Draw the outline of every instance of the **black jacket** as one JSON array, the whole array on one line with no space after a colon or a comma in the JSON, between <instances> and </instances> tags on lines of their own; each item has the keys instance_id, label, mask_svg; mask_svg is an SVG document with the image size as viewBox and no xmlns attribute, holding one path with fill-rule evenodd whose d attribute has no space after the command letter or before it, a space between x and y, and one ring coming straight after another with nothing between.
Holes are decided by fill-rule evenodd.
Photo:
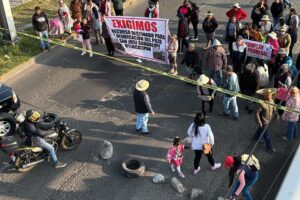
<instances>
[{"instance_id":1,"label":"black jacket","mask_svg":"<svg viewBox=\"0 0 300 200\"><path fill-rule=\"evenodd\" d=\"M200 57L198 53L198 51L197 53L194 49L194 51L186 51L186 52L182 61L181 64L184 64L185 63L187 67L192 67L192 68L200 64Z\"/></svg>"},{"instance_id":2,"label":"black jacket","mask_svg":"<svg viewBox=\"0 0 300 200\"><path fill-rule=\"evenodd\" d=\"M146 113L153 112L152 105L151 107L150 99L148 95L145 91L144 92L140 91L139 91L135 89L133 94L135 109L136 113L144 114Z\"/></svg>"},{"instance_id":3,"label":"black jacket","mask_svg":"<svg viewBox=\"0 0 300 200\"><path fill-rule=\"evenodd\" d=\"M246 71L241 75L240 80L240 88L242 93L250 96L255 95L256 91L259 87L259 79L256 73L254 72Z\"/></svg>"},{"instance_id":4,"label":"black jacket","mask_svg":"<svg viewBox=\"0 0 300 200\"><path fill-rule=\"evenodd\" d=\"M40 32L47 31L48 29L48 24L49 26L48 19L45 13L41 12L40 15L39 15L35 13L32 17L32 21L33 29L36 31Z\"/></svg>"},{"instance_id":5,"label":"black jacket","mask_svg":"<svg viewBox=\"0 0 300 200\"><path fill-rule=\"evenodd\" d=\"M29 145L31 145L31 141L32 137L38 137L43 138L45 136L41 130L37 128L35 123L31 123L25 120L23 123L23 126L25 134L27 137L26 143Z\"/></svg>"},{"instance_id":6,"label":"black jacket","mask_svg":"<svg viewBox=\"0 0 300 200\"><path fill-rule=\"evenodd\" d=\"M82 22L81 25L81 29L83 30L79 33L82 34L82 38L85 39L90 39L90 35L91 27L89 24L85 24L85 26Z\"/></svg>"},{"instance_id":7,"label":"black jacket","mask_svg":"<svg viewBox=\"0 0 300 200\"><path fill-rule=\"evenodd\" d=\"M277 18L278 17L282 17L283 15L284 8L284 4L283 2L279 3L277 3L273 2L271 6L271 12L272 16Z\"/></svg>"},{"instance_id":8,"label":"black jacket","mask_svg":"<svg viewBox=\"0 0 300 200\"><path fill-rule=\"evenodd\" d=\"M203 29L205 33L212 33L217 29L218 25L217 21L213 16L212 18L209 22L207 19L208 18L205 18L203 23L202 26Z\"/></svg>"}]
</instances>

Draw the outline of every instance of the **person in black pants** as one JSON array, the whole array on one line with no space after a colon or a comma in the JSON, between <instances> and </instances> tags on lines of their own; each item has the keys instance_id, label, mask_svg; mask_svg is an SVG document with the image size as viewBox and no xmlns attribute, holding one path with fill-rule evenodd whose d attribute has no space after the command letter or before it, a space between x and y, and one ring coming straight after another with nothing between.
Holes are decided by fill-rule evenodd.
<instances>
[{"instance_id":1,"label":"person in black pants","mask_svg":"<svg viewBox=\"0 0 300 200\"><path fill-rule=\"evenodd\" d=\"M194 166L194 172L195 176L200 170L200 168L199 164L203 153L207 156L208 162L209 162L211 166L211 170L215 170L221 167L221 163L215 163L213 156L212 146L214 145L214 136L209 125L205 123L205 114L203 113L197 113L194 119L194 123L191 124L187 132L189 136L192 140L192 146L191 146L195 153ZM203 146L210 146L211 148L206 150Z\"/></svg>"},{"instance_id":2,"label":"person in black pants","mask_svg":"<svg viewBox=\"0 0 300 200\"><path fill-rule=\"evenodd\" d=\"M198 40L198 31L199 15L199 10L200 12L198 5L195 3L190 1L190 4L192 8L191 16L190 20L193 26L194 33L194 37L190 40Z\"/></svg>"},{"instance_id":3,"label":"person in black pants","mask_svg":"<svg viewBox=\"0 0 300 200\"><path fill-rule=\"evenodd\" d=\"M114 56L114 53L115 49L114 44L113 44L107 28L107 26L105 22L103 22L102 29L102 34L103 38L104 38L108 53L109 56Z\"/></svg>"}]
</instances>

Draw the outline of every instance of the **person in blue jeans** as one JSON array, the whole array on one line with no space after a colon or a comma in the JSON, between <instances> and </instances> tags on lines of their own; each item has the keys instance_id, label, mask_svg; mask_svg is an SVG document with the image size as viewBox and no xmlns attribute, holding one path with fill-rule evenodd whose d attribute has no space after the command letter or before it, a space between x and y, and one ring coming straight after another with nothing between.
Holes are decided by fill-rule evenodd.
<instances>
[{"instance_id":1,"label":"person in blue jeans","mask_svg":"<svg viewBox=\"0 0 300 200\"><path fill-rule=\"evenodd\" d=\"M274 112L274 107L269 105L265 103L260 103L256 110L256 122L259 126L256 131L256 132L253 137L253 140L257 141L268 124L271 119ZM276 89L274 88L268 88L266 89L261 89L256 92L257 94L262 95L263 95L264 100L273 104L274 103L272 94L276 93ZM264 133L263 137L266 145L267 151L272 153L276 152L276 148L275 150L272 146L268 130L267 129Z\"/></svg>"},{"instance_id":2,"label":"person in blue jeans","mask_svg":"<svg viewBox=\"0 0 300 200\"><path fill-rule=\"evenodd\" d=\"M223 116L228 117L229 117L231 114L234 120L238 120L239 116L238 109L237 100L236 96L228 94L224 94L223 101L224 110L222 114ZM225 72L227 76L227 78L224 85L224 89L229 90L233 92L240 92L240 89L237 74L233 71L233 67L230 65L228 65L225 70Z\"/></svg>"},{"instance_id":3,"label":"person in blue jeans","mask_svg":"<svg viewBox=\"0 0 300 200\"><path fill-rule=\"evenodd\" d=\"M137 132L141 132L143 134L150 134L147 124L149 116L149 112L151 115L155 115L155 113L152 108L150 101L149 95L145 92L149 87L149 82L145 80L141 80L136 83L135 89L133 93L133 96L136 114L136 130Z\"/></svg>"},{"instance_id":4,"label":"person in blue jeans","mask_svg":"<svg viewBox=\"0 0 300 200\"><path fill-rule=\"evenodd\" d=\"M41 9L39 6L36 6L35 8L35 12L32 17L32 22L33 28L36 33L37 37L38 35L40 39L40 48L43 53L46 50L50 50L49 35L48 36L49 22L47 16Z\"/></svg>"},{"instance_id":5,"label":"person in blue jeans","mask_svg":"<svg viewBox=\"0 0 300 200\"><path fill-rule=\"evenodd\" d=\"M25 121L23 123L24 131L27 137L27 139L26 143L31 146L37 146L49 151L51 158L55 168L62 168L66 166L66 163L59 162L56 155L54 147L45 141L43 137L47 135L44 133L37 127L36 126L39 120L40 116L40 114L36 111L31 110L27 110L26 113L25 117Z\"/></svg>"},{"instance_id":6,"label":"person in blue jeans","mask_svg":"<svg viewBox=\"0 0 300 200\"><path fill-rule=\"evenodd\" d=\"M231 187L233 183L235 175L236 174L238 175L238 179L234 184L232 188L229 200L234 200L242 193L243 197L247 200L253 200L253 198L250 192L251 187L253 187L256 183L257 182L259 177L259 173L256 167L243 164L242 164L240 156L235 157L231 156L227 156L224 164L224 168L229 169L229 176L230 180L229 183L229 187Z\"/></svg>"}]
</instances>

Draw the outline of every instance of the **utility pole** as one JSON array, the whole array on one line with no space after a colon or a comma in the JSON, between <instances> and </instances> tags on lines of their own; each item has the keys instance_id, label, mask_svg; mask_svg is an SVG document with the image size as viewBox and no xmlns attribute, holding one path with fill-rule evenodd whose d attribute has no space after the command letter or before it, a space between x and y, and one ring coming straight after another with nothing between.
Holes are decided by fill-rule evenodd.
<instances>
[{"instance_id":1,"label":"utility pole","mask_svg":"<svg viewBox=\"0 0 300 200\"><path fill-rule=\"evenodd\" d=\"M4 39L13 44L14 43L17 41L17 37L16 30L13 17L11 10L10 4L9 0L0 0L0 27L2 28L9 29L7 30L0 30L3 34L4 32Z\"/></svg>"}]
</instances>

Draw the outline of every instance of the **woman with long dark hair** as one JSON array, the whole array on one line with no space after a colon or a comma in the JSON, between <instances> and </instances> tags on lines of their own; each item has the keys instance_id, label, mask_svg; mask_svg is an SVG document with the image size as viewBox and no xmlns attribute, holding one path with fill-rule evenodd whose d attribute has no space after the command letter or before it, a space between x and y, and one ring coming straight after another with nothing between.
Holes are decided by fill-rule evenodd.
<instances>
[{"instance_id":1,"label":"woman with long dark hair","mask_svg":"<svg viewBox=\"0 0 300 200\"><path fill-rule=\"evenodd\" d=\"M194 166L194 172L192 172L196 175L200 170L200 168L199 164L201 159L202 153L206 153L204 152L204 148L208 143L211 147L214 145L214 136L211 129L209 125L205 123L205 114L201 113L197 113L194 119L194 123L191 124L187 132L189 136L192 140L192 142L191 146L195 153ZM221 167L221 163L215 163L213 156L212 148L211 148L209 152L205 154L207 157L209 163L210 163L212 171L213 170L215 170Z\"/></svg>"}]
</instances>

